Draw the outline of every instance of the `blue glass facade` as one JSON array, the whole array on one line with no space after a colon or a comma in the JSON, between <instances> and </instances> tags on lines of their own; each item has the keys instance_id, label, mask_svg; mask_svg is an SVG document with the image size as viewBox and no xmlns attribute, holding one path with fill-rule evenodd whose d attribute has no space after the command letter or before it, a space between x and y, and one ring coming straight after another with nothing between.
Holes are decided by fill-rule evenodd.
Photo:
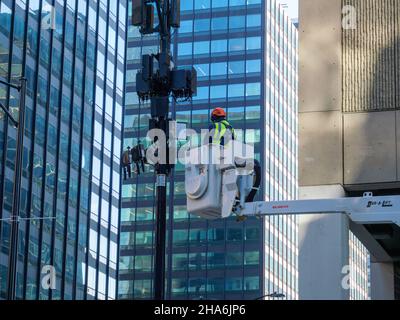
<instances>
[{"instance_id":1,"label":"blue glass facade","mask_svg":"<svg viewBox=\"0 0 400 320\"><path fill-rule=\"evenodd\" d=\"M172 104L171 115L197 131L208 128L210 111L217 106L225 108L229 121L239 132L238 139L254 145L257 159L261 161L265 178L258 199L295 199L297 194L297 31L283 11L274 1L250 0L185 0L181 2L181 28L173 34L173 53L178 67L194 66L198 73L198 94L191 102ZM169 179L166 298L171 299L254 299L275 291L284 293L288 299L297 299L297 222L295 218L250 219L239 224L235 219L208 221L187 214L185 203L184 170L183 165L178 165ZM148 299L152 297L154 253L154 174L149 167L147 173L124 182L122 188L121 228L118 297L122 299ZM124 130L124 147L131 146L146 136L150 111L148 103L139 103L136 93L135 81L142 53L158 53L158 42L155 36L141 36L137 28L128 27L126 87Z\"/></svg>"},{"instance_id":2,"label":"blue glass facade","mask_svg":"<svg viewBox=\"0 0 400 320\"><path fill-rule=\"evenodd\" d=\"M123 92L124 80L127 0L90 0L0 0L0 79L12 82L23 74L27 79L26 120L20 217L30 219L21 221L19 231L17 279L17 299L116 299L119 196L120 190L120 159L121 149ZM11 210L16 131L0 113L0 196L3 200L0 204L0 292L0 298L6 298L10 226L9 219ZM56 273L55 290L49 290L42 286L42 268L47 265L54 266ZM0 101L14 110L18 105L18 93L1 86Z\"/></svg>"}]
</instances>

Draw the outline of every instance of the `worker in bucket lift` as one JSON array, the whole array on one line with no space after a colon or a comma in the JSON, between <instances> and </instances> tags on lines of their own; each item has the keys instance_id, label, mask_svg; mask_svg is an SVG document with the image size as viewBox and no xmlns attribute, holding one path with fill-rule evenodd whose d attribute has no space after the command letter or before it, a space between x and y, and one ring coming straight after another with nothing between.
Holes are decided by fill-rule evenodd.
<instances>
[{"instance_id":1,"label":"worker in bucket lift","mask_svg":"<svg viewBox=\"0 0 400 320\"><path fill-rule=\"evenodd\" d=\"M213 110L211 114L211 119L212 123L209 128L210 133L209 139L209 143L223 146L229 142L230 138L235 141L236 137L235 130L226 119L226 113L223 109L218 107ZM226 137L228 141L225 141Z\"/></svg>"},{"instance_id":2,"label":"worker in bucket lift","mask_svg":"<svg viewBox=\"0 0 400 320\"><path fill-rule=\"evenodd\" d=\"M210 135L209 136L209 144L219 145L223 147L228 144L230 140L236 140L236 136L234 128L230 124L226 119L226 113L223 108L217 107L212 111L211 115L211 119L212 123L209 128ZM237 217L237 221L240 222L247 220L245 216ZM239 193L235 199L239 200Z\"/></svg>"}]
</instances>

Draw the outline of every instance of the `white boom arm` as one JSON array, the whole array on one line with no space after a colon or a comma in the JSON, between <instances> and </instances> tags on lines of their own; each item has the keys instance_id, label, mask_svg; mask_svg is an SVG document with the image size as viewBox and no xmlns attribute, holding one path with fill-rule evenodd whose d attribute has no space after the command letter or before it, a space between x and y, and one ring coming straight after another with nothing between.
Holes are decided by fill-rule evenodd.
<instances>
[{"instance_id":1,"label":"white boom arm","mask_svg":"<svg viewBox=\"0 0 400 320\"><path fill-rule=\"evenodd\" d=\"M375 197L370 193L366 193L363 197L328 199L305 200L266 202L261 202L247 203L241 208L236 208L236 214L242 216L277 215L288 214L292 215L301 214L327 214L338 213L347 214L352 221L363 224L380 224L393 223L400 226L400 196L381 196Z\"/></svg>"},{"instance_id":2,"label":"white boom arm","mask_svg":"<svg viewBox=\"0 0 400 320\"><path fill-rule=\"evenodd\" d=\"M269 202L246 202L245 198L252 189L253 178L256 174L253 166L247 166L255 160L236 157L234 163L224 163L224 155L219 154L219 148L215 146L207 146L203 148L192 149L188 153L188 160L185 170L185 186L187 197L187 207L188 213L200 216L207 219L227 218L233 215L241 217L245 216L315 214L329 214L336 213L347 214L352 221L361 224L395 224L400 226L400 195L374 197L370 192L365 193L363 197L328 199L302 200ZM201 158L208 160L204 162L194 161ZM237 163L246 164L241 166Z\"/></svg>"}]
</instances>

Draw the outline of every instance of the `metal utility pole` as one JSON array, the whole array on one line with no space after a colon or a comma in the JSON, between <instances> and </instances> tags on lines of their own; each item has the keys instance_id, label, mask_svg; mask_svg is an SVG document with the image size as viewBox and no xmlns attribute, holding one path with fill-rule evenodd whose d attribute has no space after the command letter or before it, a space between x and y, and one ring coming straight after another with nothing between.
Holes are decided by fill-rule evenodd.
<instances>
[{"instance_id":1,"label":"metal utility pole","mask_svg":"<svg viewBox=\"0 0 400 320\"><path fill-rule=\"evenodd\" d=\"M26 88L27 80L23 76L20 80L20 86L16 85L0 80L0 83L7 86L18 90L20 94L19 105L19 110L18 121L14 119L12 115L7 108L0 103L0 106L17 129L16 157L15 160L14 182L13 191L13 202L11 220L10 244L8 268L7 296L8 300L15 300L16 296L16 279L18 255L18 242L20 201L20 195L22 171L23 155L23 143L24 133Z\"/></svg>"},{"instance_id":2,"label":"metal utility pole","mask_svg":"<svg viewBox=\"0 0 400 320\"><path fill-rule=\"evenodd\" d=\"M155 55L142 55L142 70L137 73L136 84L139 99L143 101L150 100L151 110L151 118L148 129L157 129L164 133L165 138L165 145L161 144L162 139L154 139L154 143L158 141L158 154L166 154L165 160L154 164L156 176L156 212L154 278L154 300L164 300L165 292L166 211L167 203L167 179L173 167L168 157L169 137L169 97L176 99L189 99L196 94L197 78L195 70L176 70L172 65L171 48L171 28L180 28L180 0L132 0L132 25L140 27L141 34L151 34L155 32L159 33L160 39L160 52ZM147 162L143 145L138 145L125 152L122 159L126 179L126 172L130 174L131 165L135 165L137 173L140 173L140 167L144 167L143 162ZM156 9L159 22L158 26L154 27L154 9Z\"/></svg>"},{"instance_id":3,"label":"metal utility pole","mask_svg":"<svg viewBox=\"0 0 400 320\"><path fill-rule=\"evenodd\" d=\"M171 169L168 159L166 164L156 164L155 170L156 172L156 201L157 205L156 210L156 228L155 233L156 237L155 241L156 245L155 256L154 279L154 296L155 300L164 300L165 290L165 275L166 225L167 177ZM163 12L168 14L161 15L160 10L160 5L157 3L157 9L159 13L160 27L160 63L159 67L161 77L164 78L162 85L169 86L168 76L170 71L170 47L171 43L170 32L170 28L168 21L169 0L164 0L163 5ZM155 119L155 127L162 130L167 136L168 132L169 95L169 91L162 90L160 95L151 98L151 113L152 119ZM159 146L165 147L167 151L167 146Z\"/></svg>"}]
</instances>

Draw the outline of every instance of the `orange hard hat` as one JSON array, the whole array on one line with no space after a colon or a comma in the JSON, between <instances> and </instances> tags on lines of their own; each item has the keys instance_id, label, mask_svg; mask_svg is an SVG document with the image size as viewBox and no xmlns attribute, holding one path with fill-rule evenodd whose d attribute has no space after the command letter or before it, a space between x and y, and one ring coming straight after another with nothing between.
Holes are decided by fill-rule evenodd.
<instances>
[{"instance_id":1,"label":"orange hard hat","mask_svg":"<svg viewBox=\"0 0 400 320\"><path fill-rule=\"evenodd\" d=\"M226 117L226 112L224 111L225 110L219 107L218 107L216 108L212 111L212 116L217 117Z\"/></svg>"}]
</instances>

